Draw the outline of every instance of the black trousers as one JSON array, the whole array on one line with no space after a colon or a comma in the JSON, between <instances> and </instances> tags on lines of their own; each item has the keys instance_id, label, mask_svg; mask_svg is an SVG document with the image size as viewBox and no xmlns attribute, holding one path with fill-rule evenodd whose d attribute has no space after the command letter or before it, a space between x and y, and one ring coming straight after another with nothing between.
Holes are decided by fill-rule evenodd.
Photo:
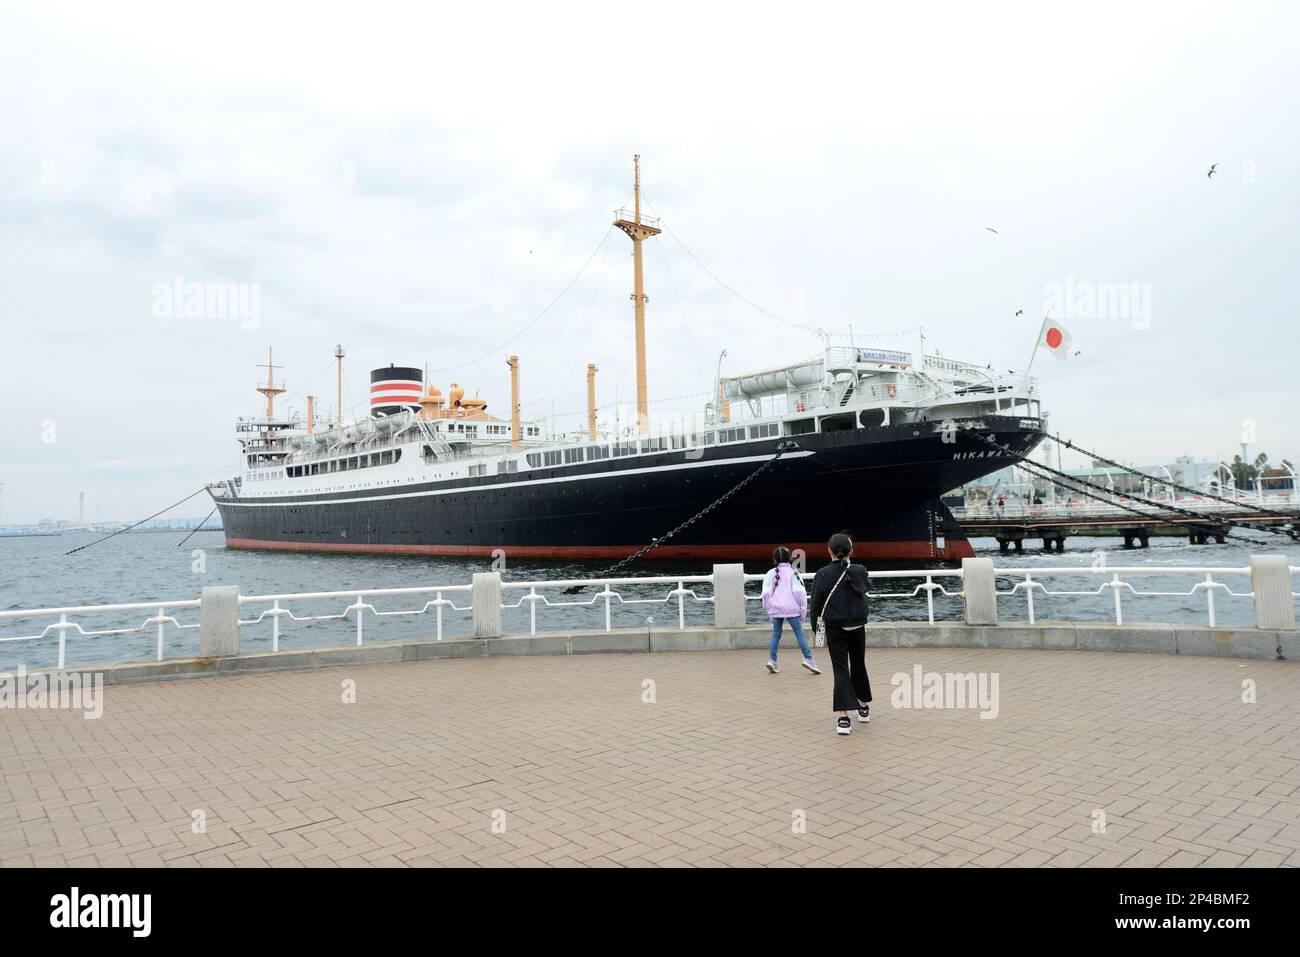
<instances>
[{"instance_id":1,"label":"black trousers","mask_svg":"<svg viewBox=\"0 0 1300 957\"><path fill-rule=\"evenodd\" d=\"M832 663L834 683L833 698L833 711L856 711L859 707L859 701L870 702L872 698L868 674L865 663L865 625L848 630L827 623L826 628L826 646Z\"/></svg>"}]
</instances>

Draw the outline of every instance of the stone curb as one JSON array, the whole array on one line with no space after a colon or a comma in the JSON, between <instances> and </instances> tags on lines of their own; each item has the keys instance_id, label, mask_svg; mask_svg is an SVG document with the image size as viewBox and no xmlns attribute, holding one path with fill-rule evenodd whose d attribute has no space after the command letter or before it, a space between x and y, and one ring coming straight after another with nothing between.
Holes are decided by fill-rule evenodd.
<instances>
[{"instance_id":1,"label":"stone curb","mask_svg":"<svg viewBox=\"0 0 1300 957\"><path fill-rule=\"evenodd\" d=\"M225 657L187 658L77 666L64 669L64 673L103 674L106 685L148 681L453 658L747 650L765 652L770 638L769 625L749 625L736 628L698 627L684 629L544 632L536 635L483 639L423 640L302 648ZM1257 629L1151 624L1110 625L1093 623L1053 622L989 626L946 623L879 622L867 625L868 648L919 648L1106 651L1300 661L1300 631L1266 631ZM784 649L797 648L788 629L781 639ZM31 675L55 669L28 669Z\"/></svg>"}]
</instances>

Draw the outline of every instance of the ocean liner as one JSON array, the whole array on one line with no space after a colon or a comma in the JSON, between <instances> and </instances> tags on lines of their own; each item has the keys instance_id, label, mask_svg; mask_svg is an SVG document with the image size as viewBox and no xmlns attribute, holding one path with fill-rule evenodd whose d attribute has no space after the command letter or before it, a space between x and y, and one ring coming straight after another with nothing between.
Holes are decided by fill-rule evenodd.
<instances>
[{"instance_id":1,"label":"ocean liner","mask_svg":"<svg viewBox=\"0 0 1300 957\"><path fill-rule=\"evenodd\" d=\"M1000 376L983 366L899 350L829 345L800 363L719 379L713 399L696 414L657 426L648 413L642 242L660 233L658 222L641 214L638 171L633 209L618 210L614 224L633 241L638 421L628 428L602 429L596 421L595 364L587 364L588 427L579 434L551 435L543 423L520 420L519 357L508 357L512 406L508 421L488 414L486 402L453 383L446 395L415 367L395 365L370 372L370 415L352 422L317 423L310 395L305 418L275 416L274 366L268 355L265 416L238 420L241 473L209 486L231 548L463 556L604 559L624 558L695 516L775 458L758 476L650 553L657 558L766 559L777 544L821 554L828 535L845 529L855 538L859 558L952 562L973 552L940 496L1005 465L1040 442L1044 426L1036 382L1026 376ZM339 406L342 410L343 349L338 347Z\"/></svg>"}]
</instances>

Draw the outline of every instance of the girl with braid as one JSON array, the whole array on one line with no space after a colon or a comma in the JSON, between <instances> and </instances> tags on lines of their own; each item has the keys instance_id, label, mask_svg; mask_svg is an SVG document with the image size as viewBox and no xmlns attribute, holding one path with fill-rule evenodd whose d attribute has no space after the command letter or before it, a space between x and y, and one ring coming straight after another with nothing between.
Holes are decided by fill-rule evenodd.
<instances>
[{"instance_id":1,"label":"girl with braid","mask_svg":"<svg viewBox=\"0 0 1300 957\"><path fill-rule=\"evenodd\" d=\"M784 622L789 623L803 655L803 667L814 674L820 674L804 636L801 620L806 612L808 603L807 594L799 576L790 563L792 555L789 548L779 546L772 554L773 567L763 579L762 602L764 610L771 619L773 627L767 671L774 674L780 672L777 663L778 648Z\"/></svg>"}]
</instances>

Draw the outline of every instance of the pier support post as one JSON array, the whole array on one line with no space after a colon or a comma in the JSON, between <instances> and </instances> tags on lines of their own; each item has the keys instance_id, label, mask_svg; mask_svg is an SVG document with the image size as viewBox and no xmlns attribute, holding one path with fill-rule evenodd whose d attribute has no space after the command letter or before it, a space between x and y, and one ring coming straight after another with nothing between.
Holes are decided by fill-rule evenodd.
<instances>
[{"instance_id":1,"label":"pier support post","mask_svg":"<svg viewBox=\"0 0 1300 957\"><path fill-rule=\"evenodd\" d=\"M713 569L714 601L715 626L730 628L743 627L746 621L744 569L743 564L732 564L718 565L714 564Z\"/></svg>"},{"instance_id":2,"label":"pier support post","mask_svg":"<svg viewBox=\"0 0 1300 957\"><path fill-rule=\"evenodd\" d=\"M201 588L200 607L200 646L199 655L203 658L237 656L240 650L239 601L239 586L213 586Z\"/></svg>"},{"instance_id":3,"label":"pier support post","mask_svg":"<svg viewBox=\"0 0 1300 957\"><path fill-rule=\"evenodd\" d=\"M1250 559L1251 577L1257 629L1292 630L1296 628L1296 622L1288 559L1283 555L1252 555Z\"/></svg>"},{"instance_id":4,"label":"pier support post","mask_svg":"<svg viewBox=\"0 0 1300 957\"><path fill-rule=\"evenodd\" d=\"M995 573L992 558L977 558L962 559L964 601L965 603L965 620L968 625L996 625L998 622Z\"/></svg>"},{"instance_id":5,"label":"pier support post","mask_svg":"<svg viewBox=\"0 0 1300 957\"><path fill-rule=\"evenodd\" d=\"M472 604L473 632L475 638L496 638L502 636L501 577L498 572L474 573L472 580Z\"/></svg>"}]
</instances>

